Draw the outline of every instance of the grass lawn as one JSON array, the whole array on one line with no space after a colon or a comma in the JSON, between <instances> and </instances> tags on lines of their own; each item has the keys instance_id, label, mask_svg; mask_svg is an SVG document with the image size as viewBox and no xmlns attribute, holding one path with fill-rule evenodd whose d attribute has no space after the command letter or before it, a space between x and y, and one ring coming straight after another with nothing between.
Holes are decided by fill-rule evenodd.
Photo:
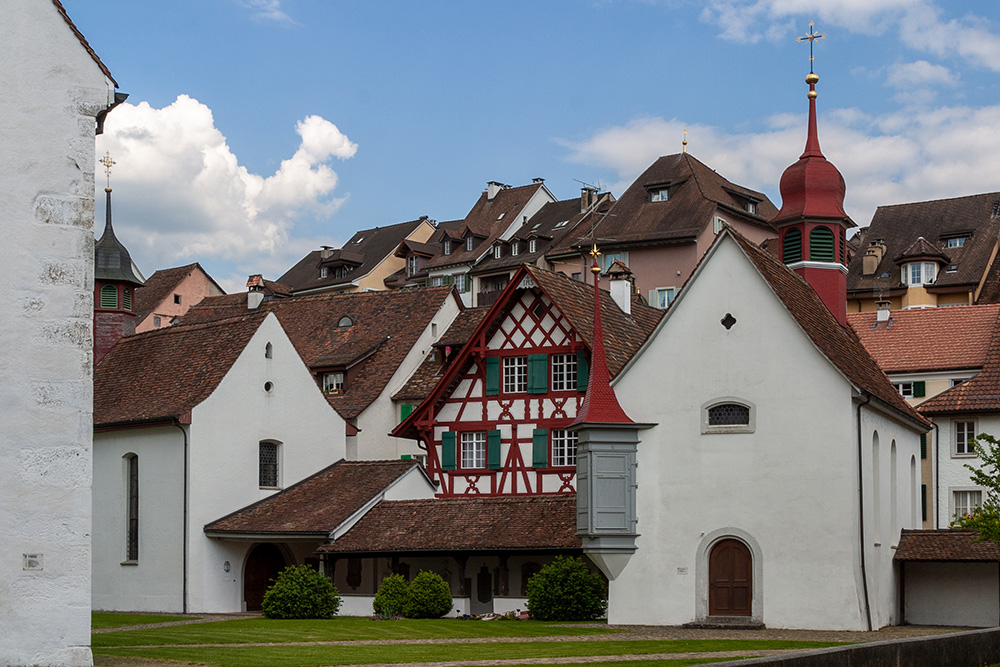
<instances>
[{"instance_id":1,"label":"grass lawn","mask_svg":"<svg viewBox=\"0 0 1000 667\"><path fill-rule=\"evenodd\" d=\"M97 634L92 637L93 647L121 646L256 643L316 642L321 641L442 639L493 637L528 637L566 635L587 635L619 632L599 623L569 626L565 624L534 621L464 621L445 619L374 621L366 617L339 617L328 620L281 620L253 618L158 628L140 629Z\"/></svg>"},{"instance_id":2,"label":"grass lawn","mask_svg":"<svg viewBox=\"0 0 1000 667\"><path fill-rule=\"evenodd\" d=\"M760 640L672 640L606 641L599 640L580 642L567 641L514 643L358 645L316 646L231 646L215 647L193 646L167 646L143 648L94 648L95 654L178 660L222 667L313 667L333 665L412 662L442 662L464 660L514 660L530 658L634 655L664 653L706 652L792 648L818 648L837 644L822 642ZM496 622L481 625L501 624Z\"/></svg>"},{"instance_id":3,"label":"grass lawn","mask_svg":"<svg viewBox=\"0 0 1000 667\"><path fill-rule=\"evenodd\" d=\"M92 628L97 629L135 625L153 624L157 623L184 620L190 620L198 617L188 616L159 615L137 614L107 613L93 612L92 615Z\"/></svg>"}]
</instances>

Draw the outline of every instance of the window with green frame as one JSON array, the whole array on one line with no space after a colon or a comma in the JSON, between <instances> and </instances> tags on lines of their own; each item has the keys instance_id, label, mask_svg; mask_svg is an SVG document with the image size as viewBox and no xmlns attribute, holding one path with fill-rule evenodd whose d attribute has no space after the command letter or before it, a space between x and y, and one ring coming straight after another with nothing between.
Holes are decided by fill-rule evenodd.
<instances>
[{"instance_id":1,"label":"window with green frame","mask_svg":"<svg viewBox=\"0 0 1000 667\"><path fill-rule=\"evenodd\" d=\"M118 289L116 285L110 284L104 284L100 290L100 308L105 309L114 309L118 308Z\"/></svg>"}]
</instances>

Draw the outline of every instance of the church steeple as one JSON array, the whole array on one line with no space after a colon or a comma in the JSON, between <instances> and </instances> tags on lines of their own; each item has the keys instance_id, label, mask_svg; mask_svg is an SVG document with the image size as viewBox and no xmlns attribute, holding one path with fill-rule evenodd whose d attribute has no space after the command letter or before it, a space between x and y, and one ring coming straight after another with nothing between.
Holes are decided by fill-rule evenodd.
<instances>
[{"instance_id":1,"label":"church steeple","mask_svg":"<svg viewBox=\"0 0 1000 667\"><path fill-rule=\"evenodd\" d=\"M825 35L815 33L810 22L810 32L798 41L810 41L810 73L804 78L809 87L808 97L809 103L807 136L805 148L798 161L785 170L780 181L782 207L770 222L780 233L780 254L782 261L811 284L827 307L840 323L846 325L846 229L856 226L842 207L847 187L842 175L823 155L818 138L816 105L818 76L812 71L812 43Z\"/></svg>"},{"instance_id":2,"label":"church steeple","mask_svg":"<svg viewBox=\"0 0 1000 667\"><path fill-rule=\"evenodd\" d=\"M95 278L94 293L95 299L94 322L94 364L98 362L121 337L135 333L134 290L144 284L144 280L132 260L128 251L115 235L112 224L112 215L110 177L111 168L115 163L108 153L99 161L104 165L108 180L106 188L106 219L104 232L95 245Z\"/></svg>"}]
</instances>

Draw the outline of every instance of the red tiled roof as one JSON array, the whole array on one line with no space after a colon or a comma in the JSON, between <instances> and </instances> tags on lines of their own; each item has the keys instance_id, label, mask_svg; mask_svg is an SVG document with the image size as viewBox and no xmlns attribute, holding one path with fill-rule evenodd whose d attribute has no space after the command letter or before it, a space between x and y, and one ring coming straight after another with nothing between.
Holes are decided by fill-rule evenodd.
<instances>
[{"instance_id":1,"label":"red tiled roof","mask_svg":"<svg viewBox=\"0 0 1000 667\"><path fill-rule=\"evenodd\" d=\"M158 270L153 273L146 281L143 286L135 291L135 311L137 315L137 322L141 322L147 316L171 294L178 284L196 270L202 271L209 280L224 294L225 292L202 268L198 262L183 266Z\"/></svg>"},{"instance_id":2,"label":"red tiled roof","mask_svg":"<svg viewBox=\"0 0 1000 667\"><path fill-rule=\"evenodd\" d=\"M442 551L537 550L544 549L579 550L582 542L576 533L576 494L561 494L541 496L469 497L380 502L343 536L330 544L319 548L320 552L349 553Z\"/></svg>"},{"instance_id":3,"label":"red tiled roof","mask_svg":"<svg viewBox=\"0 0 1000 667\"><path fill-rule=\"evenodd\" d=\"M930 415L942 413L1000 411L1000 327L994 326L983 364L983 371L969 380L947 390L921 404L918 409L921 414Z\"/></svg>"},{"instance_id":4,"label":"red tiled roof","mask_svg":"<svg viewBox=\"0 0 1000 667\"><path fill-rule=\"evenodd\" d=\"M419 464L412 461L346 461L342 460L271 496L205 525L204 531L216 533L285 534L328 534L407 471Z\"/></svg>"},{"instance_id":5,"label":"red tiled roof","mask_svg":"<svg viewBox=\"0 0 1000 667\"><path fill-rule=\"evenodd\" d=\"M259 310L274 312L305 363L313 370L350 363L377 349L377 353L369 357L342 394L328 396L329 403L346 419L356 417L378 397L418 338L447 299L454 298L451 287L414 289L344 294L322 294L265 300ZM241 294L207 298L189 310L183 323L211 320L247 311L246 292ZM354 320L351 327L339 327L339 321L346 316Z\"/></svg>"},{"instance_id":6,"label":"red tiled roof","mask_svg":"<svg viewBox=\"0 0 1000 667\"><path fill-rule=\"evenodd\" d=\"M894 560L903 561L957 562L961 561L978 562L1000 562L1000 552L992 541L977 541L978 535L975 531L942 529L936 530L911 530L903 529Z\"/></svg>"},{"instance_id":7,"label":"red tiled roof","mask_svg":"<svg viewBox=\"0 0 1000 667\"><path fill-rule=\"evenodd\" d=\"M725 230L735 240L768 283L790 313L824 356L831 361L850 382L918 423L929 424L900 395L851 329L840 325L811 286L782 263L731 228ZM716 244L727 234L723 233L717 237Z\"/></svg>"},{"instance_id":8,"label":"red tiled roof","mask_svg":"<svg viewBox=\"0 0 1000 667\"><path fill-rule=\"evenodd\" d=\"M202 324L173 326L126 337L118 341L94 369L94 426L177 419L206 399L216 388L265 318L266 313L254 313Z\"/></svg>"},{"instance_id":9,"label":"red tiled roof","mask_svg":"<svg viewBox=\"0 0 1000 667\"><path fill-rule=\"evenodd\" d=\"M53 3L57 10L73 32L84 48L105 75L117 89L118 85L108 69L70 18L60 0L52 0Z\"/></svg>"},{"instance_id":10,"label":"red tiled roof","mask_svg":"<svg viewBox=\"0 0 1000 667\"><path fill-rule=\"evenodd\" d=\"M982 368L987 350L1000 316L1000 305L990 304L975 306L961 306L891 311L889 322L877 323L875 312L853 313L848 315L848 322L866 348L885 372L894 373Z\"/></svg>"}]
</instances>

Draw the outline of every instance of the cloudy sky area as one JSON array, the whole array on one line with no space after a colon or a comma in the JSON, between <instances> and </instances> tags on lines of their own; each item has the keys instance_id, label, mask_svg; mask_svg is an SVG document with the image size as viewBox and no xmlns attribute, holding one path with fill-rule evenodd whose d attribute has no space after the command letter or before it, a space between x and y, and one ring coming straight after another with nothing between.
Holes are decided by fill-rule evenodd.
<instances>
[{"instance_id":1,"label":"cloudy sky area","mask_svg":"<svg viewBox=\"0 0 1000 667\"><path fill-rule=\"evenodd\" d=\"M110 151L117 163L113 173L115 229L144 273L197 260L228 290L241 289L250 272L275 278L320 244L340 245L357 230L427 216L440 221L464 217L489 179L519 185L541 176L557 198L575 197L582 181L604 185L617 195L659 155L677 153L686 128L691 153L732 181L764 191L780 205L777 184L783 169L796 160L804 144L808 47L795 41L813 21L826 38L816 43L821 145L848 181L847 210L859 225L867 225L877 205L1000 191L1000 9L995 1L871 0L577 0L482 2L342 2L335 0L176 0L170 3L62 0L68 11L130 98L110 115L97 151ZM103 218L103 197L98 197L98 220Z\"/></svg>"}]
</instances>

